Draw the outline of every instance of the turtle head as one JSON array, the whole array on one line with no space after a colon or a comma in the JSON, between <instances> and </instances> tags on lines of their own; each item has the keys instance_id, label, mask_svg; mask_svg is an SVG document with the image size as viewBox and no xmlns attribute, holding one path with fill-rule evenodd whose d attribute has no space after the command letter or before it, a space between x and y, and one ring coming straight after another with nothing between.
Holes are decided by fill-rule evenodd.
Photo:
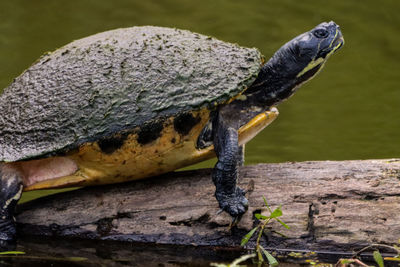
<instances>
[{"instance_id":1,"label":"turtle head","mask_svg":"<svg viewBox=\"0 0 400 267\"><path fill-rule=\"evenodd\" d=\"M302 34L286 44L280 49L284 57L283 61L285 64L287 77L296 80L296 86L314 77L322 67L331 54L332 54L342 46L344 42L339 26L332 21L328 23L325 22L320 24L310 31Z\"/></svg>"},{"instance_id":2,"label":"turtle head","mask_svg":"<svg viewBox=\"0 0 400 267\"><path fill-rule=\"evenodd\" d=\"M321 69L328 58L345 43L338 25L332 21L330 22L324 22L318 25L313 29L300 35L283 45L263 67L256 81L253 85L249 92L262 91L264 101L269 105L274 105L291 96L300 85L314 77Z\"/></svg>"}]
</instances>

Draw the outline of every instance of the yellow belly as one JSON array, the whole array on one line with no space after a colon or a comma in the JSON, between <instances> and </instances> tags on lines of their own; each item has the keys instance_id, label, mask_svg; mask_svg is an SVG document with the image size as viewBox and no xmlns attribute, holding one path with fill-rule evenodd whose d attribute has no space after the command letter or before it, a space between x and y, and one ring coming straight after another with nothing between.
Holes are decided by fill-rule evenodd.
<instances>
[{"instance_id":1,"label":"yellow belly","mask_svg":"<svg viewBox=\"0 0 400 267\"><path fill-rule=\"evenodd\" d=\"M159 175L215 157L214 149L213 145L204 149L196 149L196 145L199 134L209 120L210 111L204 110L193 112L193 116L201 119L190 131L189 133L183 136L178 133L174 128L173 118L169 118L165 123L159 138L145 145L138 143L136 133L129 135L122 146L117 150L110 154L104 153L96 142L84 144L77 151L66 156L68 160L72 160L77 165L77 171L71 175L36 182L32 184L28 184L24 189L26 191L41 189L69 187L116 183ZM278 110L274 108L269 111L261 113L255 117L248 123L239 129L239 144L245 144L275 119L278 115Z\"/></svg>"}]
</instances>

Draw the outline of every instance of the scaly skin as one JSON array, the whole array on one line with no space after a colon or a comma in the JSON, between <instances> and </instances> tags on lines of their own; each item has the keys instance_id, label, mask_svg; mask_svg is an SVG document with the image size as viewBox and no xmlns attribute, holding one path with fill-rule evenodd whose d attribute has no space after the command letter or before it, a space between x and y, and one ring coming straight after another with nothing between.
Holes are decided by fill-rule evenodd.
<instances>
[{"instance_id":1,"label":"scaly skin","mask_svg":"<svg viewBox=\"0 0 400 267\"><path fill-rule=\"evenodd\" d=\"M215 196L219 203L221 209L228 212L232 217L238 217L246 211L248 206L248 202L244 195L246 194L243 190L236 186L238 174L238 157L239 153L238 140L238 133L236 128L226 123L221 112L220 111L218 116L214 122L213 129L217 129L214 136L214 145L218 160L215 166L212 174L212 178L216 188Z\"/></svg>"}]
</instances>

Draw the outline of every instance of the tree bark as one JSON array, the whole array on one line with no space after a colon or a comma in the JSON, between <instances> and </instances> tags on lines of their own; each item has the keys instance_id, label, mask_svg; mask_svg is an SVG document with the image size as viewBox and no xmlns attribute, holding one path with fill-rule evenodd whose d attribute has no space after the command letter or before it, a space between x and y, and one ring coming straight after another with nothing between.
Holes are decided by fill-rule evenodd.
<instances>
[{"instance_id":1,"label":"tree bark","mask_svg":"<svg viewBox=\"0 0 400 267\"><path fill-rule=\"evenodd\" d=\"M214 186L211 180L211 169L171 173L145 180L121 184L84 188L39 199L19 205L17 218L19 235L38 235L92 239L149 242L154 243L188 245L223 246L238 247L243 236L258 223L253 213L269 214L263 204L264 195L273 209L282 204L283 215L280 219L292 228L288 230L275 221L268 225L269 232L264 235L262 242L266 248L276 249L324 251L349 251L373 243L394 244L400 239L400 159L378 160L326 161L268 164L240 167L240 186L248 190L247 196L250 203L249 209L236 228L228 229L231 218L225 213L218 214L218 205L214 197ZM283 233L286 237L279 236L276 231ZM248 246L254 245L253 237Z\"/></svg>"}]
</instances>

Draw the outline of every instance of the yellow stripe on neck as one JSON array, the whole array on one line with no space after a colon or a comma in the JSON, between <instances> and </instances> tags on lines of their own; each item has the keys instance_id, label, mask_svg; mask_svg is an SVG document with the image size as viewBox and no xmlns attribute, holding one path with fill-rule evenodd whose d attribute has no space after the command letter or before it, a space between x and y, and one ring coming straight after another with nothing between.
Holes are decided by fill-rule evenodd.
<instances>
[{"instance_id":1,"label":"yellow stripe on neck","mask_svg":"<svg viewBox=\"0 0 400 267\"><path fill-rule=\"evenodd\" d=\"M296 77L299 77L306 73L308 71L312 69L318 65L324 62L325 60L325 59L321 57L317 59L310 62Z\"/></svg>"}]
</instances>

